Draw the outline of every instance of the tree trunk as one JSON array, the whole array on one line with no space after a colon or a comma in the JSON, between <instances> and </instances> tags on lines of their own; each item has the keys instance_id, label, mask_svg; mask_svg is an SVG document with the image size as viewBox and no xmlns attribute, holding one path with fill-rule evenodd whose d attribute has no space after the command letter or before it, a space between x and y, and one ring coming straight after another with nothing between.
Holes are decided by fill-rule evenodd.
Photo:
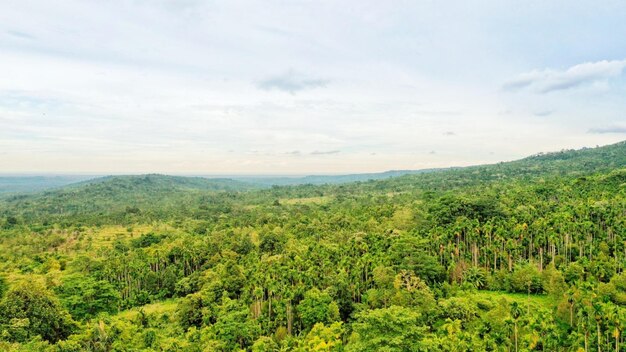
<instances>
[{"instance_id":1,"label":"tree trunk","mask_svg":"<svg viewBox=\"0 0 626 352\"><path fill-rule=\"evenodd\" d=\"M597 322L597 340L598 344L597 349L598 347L598 352L601 352L601 337L600 324L598 320Z\"/></svg>"},{"instance_id":2,"label":"tree trunk","mask_svg":"<svg viewBox=\"0 0 626 352\"><path fill-rule=\"evenodd\" d=\"M292 330L293 318L291 302L290 300L287 306L287 327L288 333L291 337L292 334Z\"/></svg>"},{"instance_id":3,"label":"tree trunk","mask_svg":"<svg viewBox=\"0 0 626 352\"><path fill-rule=\"evenodd\" d=\"M517 327L517 323L515 320L514 329L515 346L515 351L518 352L518 334Z\"/></svg>"},{"instance_id":4,"label":"tree trunk","mask_svg":"<svg viewBox=\"0 0 626 352\"><path fill-rule=\"evenodd\" d=\"M494 272L496 271L497 267L497 251L494 247Z\"/></svg>"}]
</instances>

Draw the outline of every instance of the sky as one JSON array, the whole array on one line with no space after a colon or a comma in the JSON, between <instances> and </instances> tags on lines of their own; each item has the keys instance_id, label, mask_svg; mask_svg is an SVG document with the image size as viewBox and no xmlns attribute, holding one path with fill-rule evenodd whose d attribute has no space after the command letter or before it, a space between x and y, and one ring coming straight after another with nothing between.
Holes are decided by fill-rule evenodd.
<instances>
[{"instance_id":1,"label":"sky","mask_svg":"<svg viewBox=\"0 0 626 352\"><path fill-rule=\"evenodd\" d=\"M213 1L209 0L59 1L4 0L0 2L0 173L150 173L231 175L242 174L333 174L472 165L518 159L535 153L610 144L626 138L626 1L298 1Z\"/></svg>"}]
</instances>

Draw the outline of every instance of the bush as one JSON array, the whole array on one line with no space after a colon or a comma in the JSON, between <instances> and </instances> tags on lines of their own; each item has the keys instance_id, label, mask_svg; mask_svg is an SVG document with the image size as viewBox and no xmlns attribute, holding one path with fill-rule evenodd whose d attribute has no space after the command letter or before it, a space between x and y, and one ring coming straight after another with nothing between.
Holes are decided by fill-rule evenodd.
<instances>
[{"instance_id":1,"label":"bush","mask_svg":"<svg viewBox=\"0 0 626 352\"><path fill-rule=\"evenodd\" d=\"M529 293L543 293L543 285L541 275L535 265L531 264L517 265L509 277L509 285L508 290L512 292Z\"/></svg>"},{"instance_id":2,"label":"bush","mask_svg":"<svg viewBox=\"0 0 626 352\"><path fill-rule=\"evenodd\" d=\"M82 320L92 318L102 312L113 313L117 312L118 305L120 302L120 296L116 289L108 281L98 280L88 276L78 275L71 275L66 278L61 286L57 288L57 292L68 309L74 318Z\"/></svg>"},{"instance_id":3,"label":"bush","mask_svg":"<svg viewBox=\"0 0 626 352\"><path fill-rule=\"evenodd\" d=\"M22 282L10 289L0 303L0 328L8 331L8 340L23 342L33 337L40 336L45 340L52 342L64 339L72 333L76 326L67 311L65 311L59 302L43 285L31 280Z\"/></svg>"},{"instance_id":4,"label":"bush","mask_svg":"<svg viewBox=\"0 0 626 352\"><path fill-rule=\"evenodd\" d=\"M0 299L2 299L2 298L7 290L8 290L8 284L5 278L1 276L0 277Z\"/></svg>"},{"instance_id":5,"label":"bush","mask_svg":"<svg viewBox=\"0 0 626 352\"><path fill-rule=\"evenodd\" d=\"M503 291L508 290L509 284L509 272L506 270L498 270L492 274L487 277L487 289L494 291Z\"/></svg>"},{"instance_id":6,"label":"bush","mask_svg":"<svg viewBox=\"0 0 626 352\"><path fill-rule=\"evenodd\" d=\"M305 293L304 298L297 307L297 311L302 322L305 330L309 330L317 323L322 323L329 324L340 319L338 306L332 299L328 293L320 291L316 289L312 289Z\"/></svg>"},{"instance_id":7,"label":"bush","mask_svg":"<svg viewBox=\"0 0 626 352\"><path fill-rule=\"evenodd\" d=\"M575 283L579 281L584 279L585 275L585 270L584 266L577 262L572 262L574 263L569 264L564 273L564 277L566 282L570 284Z\"/></svg>"}]
</instances>

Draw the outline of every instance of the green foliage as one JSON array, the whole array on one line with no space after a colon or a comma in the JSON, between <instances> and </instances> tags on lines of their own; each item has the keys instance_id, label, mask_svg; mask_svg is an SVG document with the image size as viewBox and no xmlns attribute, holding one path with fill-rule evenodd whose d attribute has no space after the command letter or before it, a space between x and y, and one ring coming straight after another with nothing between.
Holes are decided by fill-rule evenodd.
<instances>
[{"instance_id":1,"label":"green foliage","mask_svg":"<svg viewBox=\"0 0 626 352\"><path fill-rule=\"evenodd\" d=\"M64 277L63 284L56 289L58 295L71 314L75 319L82 320L96 317L100 313L104 312L113 314L117 311L120 301L120 296L114 286L108 282L103 280L97 280L91 277L77 274Z\"/></svg>"},{"instance_id":2,"label":"green foliage","mask_svg":"<svg viewBox=\"0 0 626 352\"><path fill-rule=\"evenodd\" d=\"M438 261L436 257L431 254L428 242L415 236L410 236L406 235L395 239L390 249L390 258L397 269L404 270L409 270L414 272L420 277L431 283L441 281L444 275L444 268Z\"/></svg>"},{"instance_id":3,"label":"green foliage","mask_svg":"<svg viewBox=\"0 0 626 352\"><path fill-rule=\"evenodd\" d=\"M1 300L9 287L7 280L2 276L0 276L0 298Z\"/></svg>"},{"instance_id":4,"label":"green foliage","mask_svg":"<svg viewBox=\"0 0 626 352\"><path fill-rule=\"evenodd\" d=\"M449 319L453 321L468 322L478 317L479 310L475 301L467 297L452 297L445 300L441 300L439 303L443 317Z\"/></svg>"},{"instance_id":5,"label":"green foliage","mask_svg":"<svg viewBox=\"0 0 626 352\"><path fill-rule=\"evenodd\" d=\"M353 333L347 346L346 351L417 351L421 350L419 342L427 332L428 328L422 325L423 320L420 313L412 309L395 306L392 307L372 310L359 313L353 326Z\"/></svg>"},{"instance_id":6,"label":"green foliage","mask_svg":"<svg viewBox=\"0 0 626 352\"><path fill-rule=\"evenodd\" d=\"M185 329L192 327L201 327L203 323L203 311L204 303L202 297L198 294L191 294L179 302L178 312L178 320L181 326Z\"/></svg>"},{"instance_id":7,"label":"green foliage","mask_svg":"<svg viewBox=\"0 0 626 352\"><path fill-rule=\"evenodd\" d=\"M531 264L520 264L510 276L509 281L509 289L513 292L542 293L543 291L542 277L535 265Z\"/></svg>"},{"instance_id":8,"label":"green foliage","mask_svg":"<svg viewBox=\"0 0 626 352\"><path fill-rule=\"evenodd\" d=\"M56 298L42 285L34 281L25 281L17 284L8 291L0 303L0 330L2 335L11 341L23 342L34 336L39 336L45 340L53 342L66 338L76 327L70 316L62 307Z\"/></svg>"},{"instance_id":9,"label":"green foliage","mask_svg":"<svg viewBox=\"0 0 626 352\"><path fill-rule=\"evenodd\" d=\"M304 330L310 330L316 323L330 324L339 320L340 318L338 305L334 302L329 294L325 292L321 292L317 289L313 289L306 292L302 301L298 304L297 309L298 314L302 322Z\"/></svg>"},{"instance_id":10,"label":"green foliage","mask_svg":"<svg viewBox=\"0 0 626 352\"><path fill-rule=\"evenodd\" d=\"M431 203L429 211L435 222L441 225L446 225L454 223L460 218L475 219L484 222L503 215L499 209L499 205L494 197L476 197L469 199L452 195L446 195Z\"/></svg>"},{"instance_id":11,"label":"green foliage","mask_svg":"<svg viewBox=\"0 0 626 352\"><path fill-rule=\"evenodd\" d=\"M463 276L463 279L465 282L470 284L477 289L484 289L487 285L487 280L488 274L484 268L475 267L471 267L466 270Z\"/></svg>"},{"instance_id":12,"label":"green foliage","mask_svg":"<svg viewBox=\"0 0 626 352\"><path fill-rule=\"evenodd\" d=\"M300 348L296 351L313 351L336 352L344 351L344 347L342 337L344 333L344 328L342 322L335 322L327 326L323 323L316 323L311 330L306 336L303 341Z\"/></svg>"},{"instance_id":13,"label":"green foliage","mask_svg":"<svg viewBox=\"0 0 626 352\"><path fill-rule=\"evenodd\" d=\"M567 290L568 287L565 281L561 272L556 269L554 265L550 265L541 273L542 279L541 279L543 286L543 291L552 296L556 298L559 298L563 296Z\"/></svg>"},{"instance_id":14,"label":"green foliage","mask_svg":"<svg viewBox=\"0 0 626 352\"><path fill-rule=\"evenodd\" d=\"M277 343L271 338L266 336L261 336L261 337L257 339L254 343L251 348L252 352L271 352L278 351L279 347Z\"/></svg>"},{"instance_id":15,"label":"green foliage","mask_svg":"<svg viewBox=\"0 0 626 352\"><path fill-rule=\"evenodd\" d=\"M147 233L149 234L144 234L142 235L137 239L132 240L131 242L133 247L136 248L145 248L158 243L162 240L162 236L157 235L153 233Z\"/></svg>"},{"instance_id":16,"label":"green foliage","mask_svg":"<svg viewBox=\"0 0 626 352\"><path fill-rule=\"evenodd\" d=\"M218 316L216 322L210 326L209 330L215 337L219 341L223 344L223 349L230 351L249 346L257 339L260 334L259 326L252 320L248 320L249 310L239 304L239 302L230 300L227 296L224 296L220 307L218 311Z\"/></svg>"},{"instance_id":17,"label":"green foliage","mask_svg":"<svg viewBox=\"0 0 626 352\"><path fill-rule=\"evenodd\" d=\"M105 178L37 194L6 196L0 203L0 350L17 351L287 351L528 351L623 350L626 321L626 257L626 169L626 143L606 147L539 155L510 163L424 172L377 180L339 184L258 187L231 181L153 175Z\"/></svg>"}]
</instances>

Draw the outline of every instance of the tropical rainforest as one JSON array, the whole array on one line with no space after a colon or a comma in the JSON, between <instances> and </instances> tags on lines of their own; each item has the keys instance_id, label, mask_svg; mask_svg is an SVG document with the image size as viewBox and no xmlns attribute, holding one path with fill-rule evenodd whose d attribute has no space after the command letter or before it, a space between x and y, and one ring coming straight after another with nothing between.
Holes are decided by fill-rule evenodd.
<instances>
[{"instance_id":1,"label":"tropical rainforest","mask_svg":"<svg viewBox=\"0 0 626 352\"><path fill-rule=\"evenodd\" d=\"M521 160L490 165L425 171L369 180L307 184L273 184L242 180L154 175L104 177L35 192L5 192L0 199L0 350L5 351L520 351L626 351L626 142L607 146L538 154Z\"/></svg>"}]
</instances>

